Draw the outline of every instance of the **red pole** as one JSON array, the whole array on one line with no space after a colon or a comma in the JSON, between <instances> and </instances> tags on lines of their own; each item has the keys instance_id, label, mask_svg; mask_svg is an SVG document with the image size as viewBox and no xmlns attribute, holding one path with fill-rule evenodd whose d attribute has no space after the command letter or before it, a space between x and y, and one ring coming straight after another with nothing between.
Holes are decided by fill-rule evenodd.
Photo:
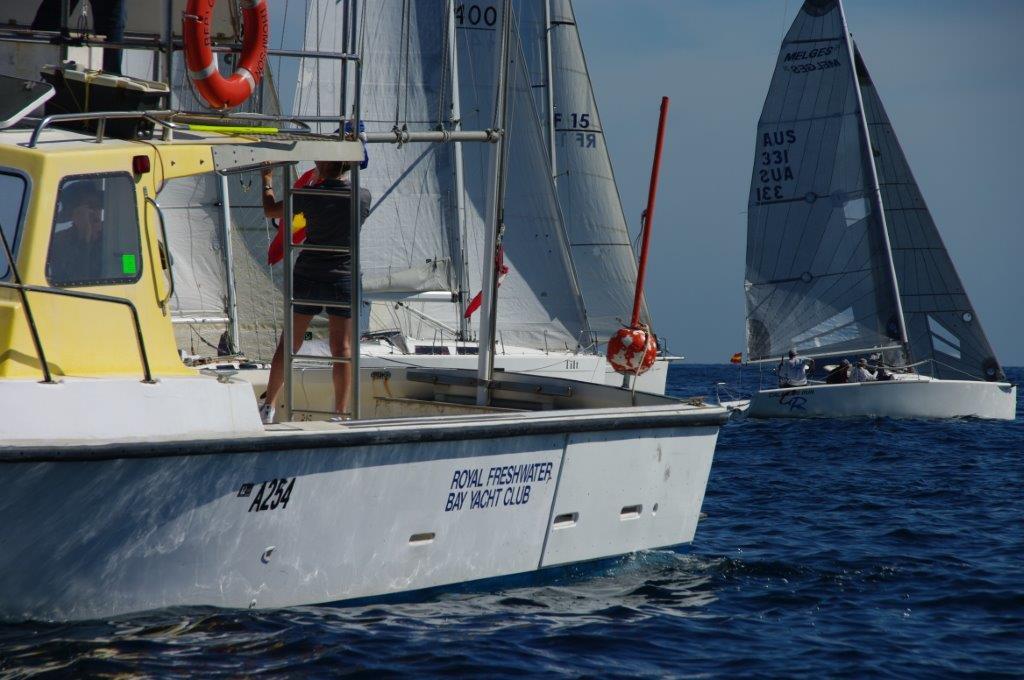
<instances>
[{"instance_id":1,"label":"red pole","mask_svg":"<svg viewBox=\"0 0 1024 680\"><path fill-rule=\"evenodd\" d=\"M655 199L657 190L664 136L670 101L669 97L663 97L661 102L659 123L657 135L655 153L652 167L647 206L642 219L642 240L631 324L632 327L637 327L639 323L645 273L649 246L651 226L653 220L655 208Z\"/></svg>"}]
</instances>

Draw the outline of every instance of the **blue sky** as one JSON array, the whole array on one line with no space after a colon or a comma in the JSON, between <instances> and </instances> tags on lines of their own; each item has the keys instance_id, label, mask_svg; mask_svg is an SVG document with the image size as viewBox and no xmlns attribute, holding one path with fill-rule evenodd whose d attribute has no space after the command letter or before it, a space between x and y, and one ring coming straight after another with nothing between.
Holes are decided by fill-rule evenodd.
<instances>
[{"instance_id":1,"label":"blue sky","mask_svg":"<svg viewBox=\"0 0 1024 680\"><path fill-rule=\"evenodd\" d=\"M756 125L782 37L802 2L793 0L576 0L574 5L621 194L630 223L635 227L646 196L660 97L668 94L672 103L655 223L648 289L657 332L669 339L669 348L695 362L721 362L743 347L744 302L742 288L745 251L746 209ZM1024 290L1018 280L1024 246L1021 206L1024 189L1024 80L1019 66L1024 62L1024 0L846 0L849 23L936 222L998 357L1004 365L1024 365Z\"/></svg>"}]
</instances>

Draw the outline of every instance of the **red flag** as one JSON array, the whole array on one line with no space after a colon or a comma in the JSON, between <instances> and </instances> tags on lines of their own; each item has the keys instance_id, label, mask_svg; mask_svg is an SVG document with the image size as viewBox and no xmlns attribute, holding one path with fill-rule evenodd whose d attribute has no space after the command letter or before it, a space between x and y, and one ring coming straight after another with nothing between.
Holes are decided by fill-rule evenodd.
<instances>
[{"instance_id":1,"label":"red flag","mask_svg":"<svg viewBox=\"0 0 1024 680\"><path fill-rule=\"evenodd\" d=\"M284 231L283 220L279 220L277 233L268 248L267 261L271 266L282 260L284 255L283 236ZM314 167L298 178L293 186L297 189L317 186L323 182ZM304 242L306 235L306 226L295 229L293 224L292 243L297 244Z\"/></svg>"},{"instance_id":2,"label":"red flag","mask_svg":"<svg viewBox=\"0 0 1024 680\"><path fill-rule=\"evenodd\" d=\"M737 352L731 357L730 362L733 364L738 364L742 363L742 352Z\"/></svg>"},{"instance_id":3,"label":"red flag","mask_svg":"<svg viewBox=\"0 0 1024 680\"><path fill-rule=\"evenodd\" d=\"M497 281L499 287L509 271L509 267L503 263L503 247L499 247L497 253L495 260L496 267L499 275ZM464 314L464 318L470 319L472 315L482 304L482 290L473 297Z\"/></svg>"}]
</instances>

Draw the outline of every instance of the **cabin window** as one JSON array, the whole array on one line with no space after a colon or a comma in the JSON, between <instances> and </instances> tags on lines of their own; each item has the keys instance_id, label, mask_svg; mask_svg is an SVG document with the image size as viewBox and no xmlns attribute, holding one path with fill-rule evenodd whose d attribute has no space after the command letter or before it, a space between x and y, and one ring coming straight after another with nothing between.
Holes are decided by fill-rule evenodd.
<instances>
[{"instance_id":1,"label":"cabin window","mask_svg":"<svg viewBox=\"0 0 1024 680\"><path fill-rule=\"evenodd\" d=\"M142 263L134 181L127 173L67 177L62 181L57 196L53 231L51 236L46 271L50 285L67 287L134 283L141 277Z\"/></svg>"},{"instance_id":2,"label":"cabin window","mask_svg":"<svg viewBox=\"0 0 1024 680\"><path fill-rule=\"evenodd\" d=\"M13 256L17 251L21 225L25 217L28 194L28 180L24 175L12 170L0 169L0 229ZM10 274L10 264L2 246L0 246L0 281L8 278Z\"/></svg>"}]
</instances>

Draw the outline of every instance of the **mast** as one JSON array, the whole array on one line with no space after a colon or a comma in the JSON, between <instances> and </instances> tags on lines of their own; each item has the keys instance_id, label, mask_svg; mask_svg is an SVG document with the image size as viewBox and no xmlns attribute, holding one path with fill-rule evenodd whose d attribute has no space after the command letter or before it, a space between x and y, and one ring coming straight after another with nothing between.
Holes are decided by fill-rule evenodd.
<instances>
[{"instance_id":1,"label":"mast","mask_svg":"<svg viewBox=\"0 0 1024 680\"><path fill-rule=\"evenodd\" d=\"M225 266L227 295L227 309L229 324L230 350L235 353L240 351L240 338L236 286L233 268L234 258L233 254L230 197L227 174L218 174L218 185L222 213L221 236L223 243L223 258Z\"/></svg>"},{"instance_id":2,"label":"mast","mask_svg":"<svg viewBox=\"0 0 1024 680\"><path fill-rule=\"evenodd\" d=\"M341 0L342 4L342 14L343 18L342 27L342 44L341 49L343 53L351 53L354 49L354 40L351 39L350 30L350 0ZM342 61L341 65L339 103L339 116L340 124L343 128L346 117L349 61ZM356 33L354 25L351 30L352 34ZM317 111L318 116L321 111Z\"/></svg>"},{"instance_id":3,"label":"mast","mask_svg":"<svg viewBox=\"0 0 1024 680\"><path fill-rule=\"evenodd\" d=\"M351 265L351 330L350 381L351 399L350 410L352 419L359 420L361 416L360 391L360 340L362 336L361 323L362 305L360 240L362 221L360 193L360 163L351 163L350 168L350 202L351 210L350 219L352 238L352 244L350 249ZM352 100L353 110L352 133L358 138L361 114L362 62L363 57L361 47L358 43L358 4L353 0L351 6L349 47L359 52L359 58L354 64L354 88ZM344 111L340 117L340 134L344 138Z\"/></svg>"},{"instance_id":4,"label":"mast","mask_svg":"<svg viewBox=\"0 0 1024 680\"><path fill-rule=\"evenodd\" d=\"M466 248L468 238L466 221L463 153L461 142L455 141L453 146L455 183L455 198L457 225L457 252L453 254L455 258L455 274L458 290L459 339L469 340L469 320L464 317L469 297ZM451 120L452 130L457 133L462 130L460 101L455 14L455 0L448 2L446 29L448 34L448 53L450 67L451 99Z\"/></svg>"},{"instance_id":5,"label":"mast","mask_svg":"<svg viewBox=\"0 0 1024 680\"><path fill-rule=\"evenodd\" d=\"M880 187L859 80L856 68L853 44L842 3L842 0L836 0L856 96L861 136L862 152L868 164L868 178L870 185L870 198L872 210L876 213L880 222L885 252L885 262L889 275L896 308L900 337L908 363L910 358L909 340L895 267L887 222L883 205Z\"/></svg>"},{"instance_id":6,"label":"mast","mask_svg":"<svg viewBox=\"0 0 1024 680\"><path fill-rule=\"evenodd\" d=\"M550 162L550 171L553 182L557 185L557 172L553 93L553 76L551 30L551 13L550 0L544 0L544 21L543 28L544 32L545 76L545 102Z\"/></svg>"},{"instance_id":7,"label":"mast","mask_svg":"<svg viewBox=\"0 0 1024 680\"><path fill-rule=\"evenodd\" d=\"M494 345L497 304L496 298L497 284L496 254L504 217L505 161L507 145L507 99L508 57L511 22L511 0L504 0L502 32L499 54L495 127L502 132L495 152L491 182L492 189L488 205L489 226L485 234L482 295L479 342L477 388L477 404L483 406L489 404L489 391L493 373Z\"/></svg>"}]
</instances>

